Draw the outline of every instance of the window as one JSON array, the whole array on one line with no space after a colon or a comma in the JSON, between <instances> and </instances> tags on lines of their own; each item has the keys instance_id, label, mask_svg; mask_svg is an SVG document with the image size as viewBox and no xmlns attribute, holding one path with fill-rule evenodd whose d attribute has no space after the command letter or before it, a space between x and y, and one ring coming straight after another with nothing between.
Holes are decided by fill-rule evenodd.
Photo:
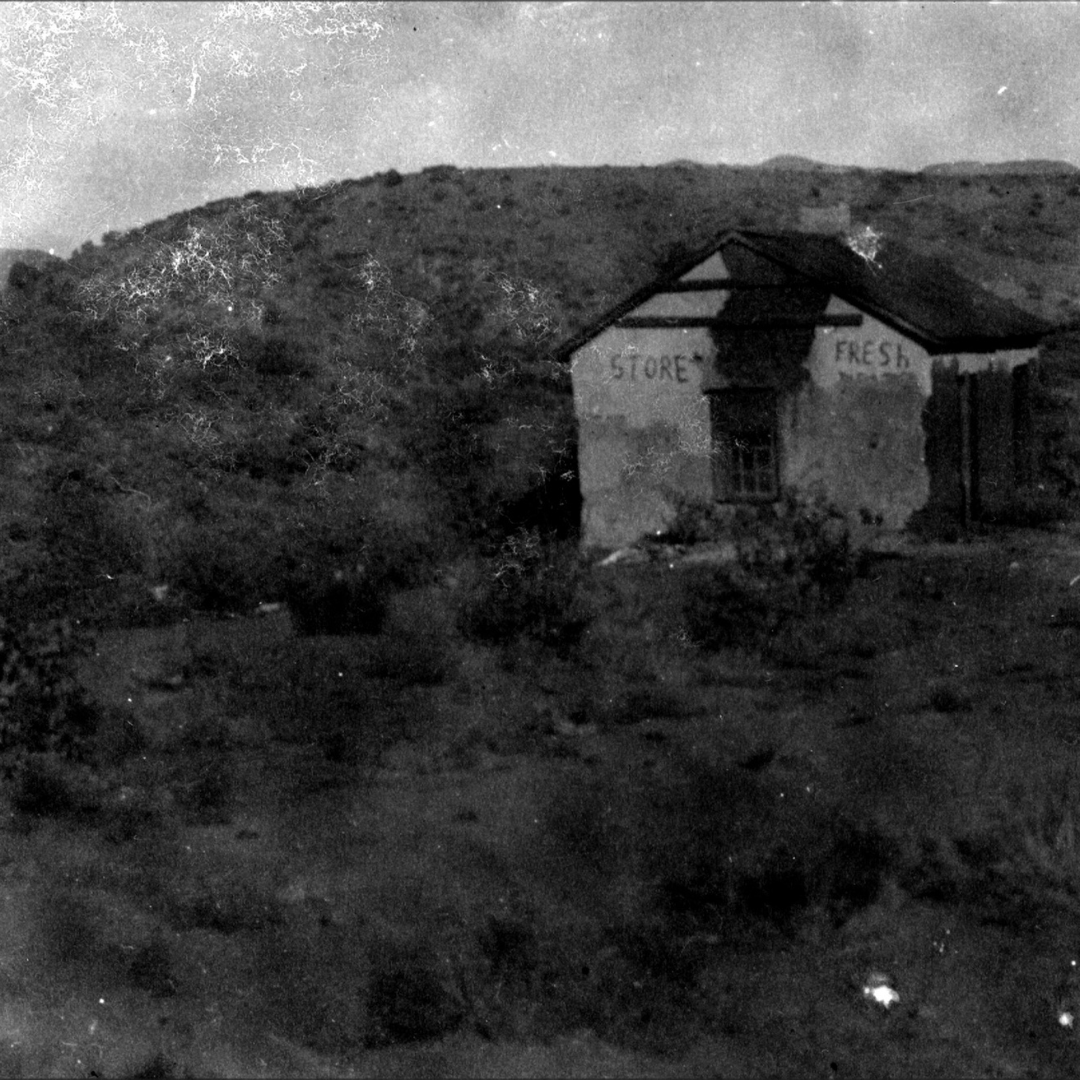
<instances>
[{"instance_id":1,"label":"window","mask_svg":"<svg viewBox=\"0 0 1080 1080\"><path fill-rule=\"evenodd\" d=\"M710 396L714 465L714 486L717 497L725 501L772 501L778 496L778 457L776 411L776 392L770 389L731 389L715 393Z\"/></svg>"}]
</instances>

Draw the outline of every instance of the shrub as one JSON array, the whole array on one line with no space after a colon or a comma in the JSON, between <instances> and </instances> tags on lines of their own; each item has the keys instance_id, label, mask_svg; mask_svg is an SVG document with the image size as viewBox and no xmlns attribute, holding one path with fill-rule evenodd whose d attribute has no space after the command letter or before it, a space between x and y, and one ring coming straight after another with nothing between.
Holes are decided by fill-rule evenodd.
<instances>
[{"instance_id":1,"label":"shrub","mask_svg":"<svg viewBox=\"0 0 1080 1080\"><path fill-rule=\"evenodd\" d=\"M308 537L304 563L290 573L283 592L300 634L376 634L382 630L390 598L395 591L428 585L435 563L434 542L384 522L361 522L343 536L338 530L339 522L330 522L321 533L309 523L305 532L318 534Z\"/></svg>"},{"instance_id":2,"label":"shrub","mask_svg":"<svg viewBox=\"0 0 1080 1080\"><path fill-rule=\"evenodd\" d=\"M223 535L211 530L193 530L192 534L182 546L170 576L170 582L182 589L190 603L197 609L217 613L231 613L252 608L265 597L264 586L267 577L266 568L240 536Z\"/></svg>"},{"instance_id":3,"label":"shrub","mask_svg":"<svg viewBox=\"0 0 1080 1080\"><path fill-rule=\"evenodd\" d=\"M498 552L488 563L488 574L473 598L462 609L461 629L468 635L481 640L508 644L523 636L562 651L576 645L595 614L583 593L585 569L573 544L543 541L537 529L518 531L505 539Z\"/></svg>"},{"instance_id":4,"label":"shrub","mask_svg":"<svg viewBox=\"0 0 1080 1080\"><path fill-rule=\"evenodd\" d=\"M823 502L787 497L775 507L737 510L726 523L714 531L712 519L676 519L677 535L691 535L697 540L725 535L734 543L735 560L708 570L703 577L695 575L683 610L689 635L702 647L712 649L733 645L761 646L792 618L841 602L857 571L848 528L843 516Z\"/></svg>"},{"instance_id":5,"label":"shrub","mask_svg":"<svg viewBox=\"0 0 1080 1080\"><path fill-rule=\"evenodd\" d=\"M154 1053L147 1061L133 1072L124 1074L128 1080L171 1080L182 1075L181 1067L159 1050Z\"/></svg>"},{"instance_id":6,"label":"shrub","mask_svg":"<svg viewBox=\"0 0 1080 1080\"><path fill-rule=\"evenodd\" d=\"M1080 786L1075 766L1070 763L1051 770L1037 791L1025 784L1020 785L1015 797L1019 805L1014 807L1005 831L1019 861L1024 861L1052 880L1066 883L1074 891L1080 884Z\"/></svg>"},{"instance_id":7,"label":"shrub","mask_svg":"<svg viewBox=\"0 0 1080 1080\"><path fill-rule=\"evenodd\" d=\"M106 495L100 482L93 481L79 469L59 471L49 479L49 487L35 499L34 511L40 529L32 560L3 584L3 611L18 624L73 615L100 616L115 591L113 580L141 570L144 540L139 519L125 514L121 505Z\"/></svg>"},{"instance_id":8,"label":"shrub","mask_svg":"<svg viewBox=\"0 0 1080 1080\"><path fill-rule=\"evenodd\" d=\"M371 573L362 566L350 571L336 570L329 574L307 571L296 574L287 586L286 599L296 623L297 632L305 635L328 634L376 634L381 630L386 614L390 586L385 576Z\"/></svg>"},{"instance_id":9,"label":"shrub","mask_svg":"<svg viewBox=\"0 0 1080 1080\"><path fill-rule=\"evenodd\" d=\"M453 178L458 172L457 167L451 164L440 164L426 167L422 171L422 175L432 182L444 182Z\"/></svg>"},{"instance_id":10,"label":"shrub","mask_svg":"<svg viewBox=\"0 0 1080 1080\"><path fill-rule=\"evenodd\" d=\"M218 751L201 764L197 777L191 782L185 785L180 793L180 801L197 824L226 824L231 820L235 794L235 783L232 763Z\"/></svg>"},{"instance_id":11,"label":"shrub","mask_svg":"<svg viewBox=\"0 0 1080 1080\"><path fill-rule=\"evenodd\" d=\"M949 685L936 687L931 693L928 700L929 707L936 712L947 714L962 712L970 712L973 707L972 699L966 694Z\"/></svg>"},{"instance_id":12,"label":"shrub","mask_svg":"<svg viewBox=\"0 0 1080 1080\"><path fill-rule=\"evenodd\" d=\"M132 986L157 998L174 996L176 989L176 981L174 976L172 956L167 941L159 936L153 938L138 948L135 952L128 969L128 980ZM170 1075L164 1073L154 1075Z\"/></svg>"},{"instance_id":13,"label":"shrub","mask_svg":"<svg viewBox=\"0 0 1080 1080\"><path fill-rule=\"evenodd\" d=\"M658 539L668 544L691 544L706 543L724 539L730 539L735 521L733 508L709 501L678 497L676 501L676 513L674 521Z\"/></svg>"},{"instance_id":14,"label":"shrub","mask_svg":"<svg viewBox=\"0 0 1080 1080\"><path fill-rule=\"evenodd\" d=\"M278 332L262 334L255 331L245 330L234 334L238 361L243 365L250 368L256 375L280 378L309 377L315 369L302 342Z\"/></svg>"},{"instance_id":15,"label":"shrub","mask_svg":"<svg viewBox=\"0 0 1080 1080\"><path fill-rule=\"evenodd\" d=\"M380 678L394 679L406 685L441 685L451 678L455 670L455 660L448 642L437 628L427 630L397 630L380 638L372 654L367 674Z\"/></svg>"},{"instance_id":16,"label":"shrub","mask_svg":"<svg viewBox=\"0 0 1080 1080\"><path fill-rule=\"evenodd\" d=\"M507 500L500 509L497 525L502 531L511 532L524 528L537 530L542 534L556 540L573 540L579 535L581 515L581 494L575 467L561 469L557 466L547 472L520 494Z\"/></svg>"},{"instance_id":17,"label":"shrub","mask_svg":"<svg viewBox=\"0 0 1080 1080\"><path fill-rule=\"evenodd\" d=\"M417 940L399 941L384 939L373 942L370 952L371 976L368 993L368 1009L373 1028L366 1041L369 1046L375 1047L431 1040L451 1033L459 1028L466 1018L467 1010L452 977L452 971L430 944Z\"/></svg>"},{"instance_id":18,"label":"shrub","mask_svg":"<svg viewBox=\"0 0 1080 1080\"><path fill-rule=\"evenodd\" d=\"M15 777L16 781L12 796L12 807L21 813L39 817L67 815L80 808L80 800L61 764L53 754L31 754L22 759Z\"/></svg>"},{"instance_id":19,"label":"shrub","mask_svg":"<svg viewBox=\"0 0 1080 1080\"><path fill-rule=\"evenodd\" d=\"M97 714L89 704L75 674L75 661L91 647L91 637L69 621L61 620L16 627L0 618L0 751L6 754L9 774L25 769L29 755L52 754L73 760L83 760L97 723Z\"/></svg>"},{"instance_id":20,"label":"shrub","mask_svg":"<svg viewBox=\"0 0 1080 1080\"><path fill-rule=\"evenodd\" d=\"M178 883L170 888L165 903L168 921L178 930L206 929L225 935L247 932L259 932L278 925L282 920L281 903L262 881L245 879L240 873L225 873Z\"/></svg>"}]
</instances>

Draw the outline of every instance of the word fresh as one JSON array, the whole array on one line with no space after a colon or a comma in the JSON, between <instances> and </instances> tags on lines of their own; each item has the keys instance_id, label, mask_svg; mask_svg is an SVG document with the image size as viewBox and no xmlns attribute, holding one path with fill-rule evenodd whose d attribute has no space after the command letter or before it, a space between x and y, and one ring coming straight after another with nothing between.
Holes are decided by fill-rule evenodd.
<instances>
[{"instance_id":1,"label":"word fresh","mask_svg":"<svg viewBox=\"0 0 1080 1080\"><path fill-rule=\"evenodd\" d=\"M901 342L894 340L854 339L840 338L835 341L834 359L837 365L848 367L875 368L897 371L908 371L911 366L911 358L904 354Z\"/></svg>"}]
</instances>

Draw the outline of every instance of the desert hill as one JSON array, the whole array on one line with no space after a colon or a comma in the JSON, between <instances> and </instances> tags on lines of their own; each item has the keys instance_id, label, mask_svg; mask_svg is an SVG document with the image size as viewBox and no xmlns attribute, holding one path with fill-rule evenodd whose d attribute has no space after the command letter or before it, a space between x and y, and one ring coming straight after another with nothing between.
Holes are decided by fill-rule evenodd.
<instances>
[{"instance_id":1,"label":"desert hill","mask_svg":"<svg viewBox=\"0 0 1080 1080\"><path fill-rule=\"evenodd\" d=\"M9 466L1 483L0 530L15 539L0 570L29 596L52 568L54 600L94 565L94 609L102 611L104 582L113 596L157 582L205 607L242 608L308 589L369 559L381 560L391 580L409 580L496 537L509 523L550 522L566 532L574 527L573 429L567 373L550 359L556 345L726 226L788 227L802 205L848 202L855 222L898 237L1056 324L1073 321L1080 307L1080 270L1073 255L1080 230L1080 184L1069 174L936 175L860 170L799 171L785 157L770 168L695 166L464 170L447 164L404 176L396 172L285 192L256 192L185 211L124 234L110 234L7 292L0 449Z\"/></svg>"},{"instance_id":2,"label":"desert hill","mask_svg":"<svg viewBox=\"0 0 1080 1080\"><path fill-rule=\"evenodd\" d=\"M825 172L832 173L845 171L844 167L823 163L797 155L778 155L761 162L757 167L761 169L800 172Z\"/></svg>"},{"instance_id":3,"label":"desert hill","mask_svg":"<svg viewBox=\"0 0 1080 1080\"><path fill-rule=\"evenodd\" d=\"M0 303L0 623L4 673L0 733L4 852L4 1007L14 1037L0 1049L0 1076L1075 1076L1075 950L1080 880L1076 724L1080 528L998 529L864 560L822 515L758 517L732 576L663 542L605 569L582 566L576 546L576 456L567 370L552 359L558 343L725 225L787 226L801 204L848 202L855 224L900 237L1059 323L1077 311L1080 186L1072 176L925 176L856 169L829 173L677 164L667 168L460 170L450 166L222 200L86 246L65 263L16 268ZM1080 492L1076 343L1061 335L1032 384L1044 450L1039 484L1018 501L1012 524L1055 523ZM83 618L88 627L41 624L50 613Z\"/></svg>"},{"instance_id":4,"label":"desert hill","mask_svg":"<svg viewBox=\"0 0 1080 1080\"><path fill-rule=\"evenodd\" d=\"M988 175L1074 175L1080 171L1080 167L1065 161L1038 159L1023 160L988 163L976 161L963 161L935 164L926 167L921 171L927 175L969 175L973 174Z\"/></svg>"}]
</instances>

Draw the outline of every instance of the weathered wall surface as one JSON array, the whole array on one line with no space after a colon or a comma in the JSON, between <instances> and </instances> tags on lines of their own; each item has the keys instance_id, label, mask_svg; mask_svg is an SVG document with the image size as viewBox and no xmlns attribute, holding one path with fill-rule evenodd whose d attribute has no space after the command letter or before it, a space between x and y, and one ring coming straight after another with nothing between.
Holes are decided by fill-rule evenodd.
<instances>
[{"instance_id":1,"label":"weathered wall surface","mask_svg":"<svg viewBox=\"0 0 1080 1080\"><path fill-rule=\"evenodd\" d=\"M815 333L808 364L810 379L781 409L782 483L808 494L821 494L846 512L865 515L890 529L900 529L929 496L929 479L924 459L925 442L922 415L931 390L931 359L922 347L871 317L864 317L862 327L819 328ZM828 314L852 314L857 310L834 297L827 308Z\"/></svg>"},{"instance_id":2,"label":"weathered wall surface","mask_svg":"<svg viewBox=\"0 0 1080 1080\"><path fill-rule=\"evenodd\" d=\"M674 492L707 499L712 497L708 400L702 392L703 374L712 365L715 349L707 329L620 329L612 326L579 350L571 361L575 406L579 427L579 472L582 500L582 543L587 546L618 547L667 527L674 518ZM728 292L711 291L657 294L632 312L633 316L693 317L710 318L723 308ZM719 279L729 275L719 255L714 255L685 275L683 280Z\"/></svg>"},{"instance_id":3,"label":"weathered wall surface","mask_svg":"<svg viewBox=\"0 0 1080 1080\"><path fill-rule=\"evenodd\" d=\"M782 411L783 483L801 490L822 493L847 512L865 514L889 529L903 529L915 512L929 505L949 513L958 512L962 504L960 395L958 377L973 375L970 406L970 450L973 511L994 511L1010 499L1015 487L1015 464L1013 370L1035 358L1035 350L931 357L921 346L875 319L866 315L859 328L818 328L808 362L811 379ZM834 297L827 308L829 314L853 313L856 309Z\"/></svg>"},{"instance_id":4,"label":"weathered wall surface","mask_svg":"<svg viewBox=\"0 0 1080 1080\"><path fill-rule=\"evenodd\" d=\"M960 507L962 490L958 376L975 374L969 437L977 496L983 508L994 509L1012 494L1018 454L1012 371L1034 358L1036 351L933 357L911 339L865 313L860 327L817 327L804 365L809 376L781 400L779 422L781 485L826 498L847 512L898 530L928 504L953 512ZM572 366L575 406L579 427L579 471L583 504L582 539L586 546L618 547L671 525L678 495L714 499L708 393L723 384L716 371L716 347L708 329L610 328L577 351ZM629 315L712 317L722 309L731 293L711 291L656 294ZM726 278L727 269L717 254L683 278ZM857 314L856 308L833 296L827 314Z\"/></svg>"},{"instance_id":5,"label":"weathered wall surface","mask_svg":"<svg viewBox=\"0 0 1080 1080\"><path fill-rule=\"evenodd\" d=\"M674 516L674 491L711 498L710 445L708 402L701 390L703 370L711 359L712 345L705 330L627 330L611 328L578 351L573 362L575 408L579 424L579 472L582 500L582 542L587 546L618 547L665 528Z\"/></svg>"}]
</instances>

